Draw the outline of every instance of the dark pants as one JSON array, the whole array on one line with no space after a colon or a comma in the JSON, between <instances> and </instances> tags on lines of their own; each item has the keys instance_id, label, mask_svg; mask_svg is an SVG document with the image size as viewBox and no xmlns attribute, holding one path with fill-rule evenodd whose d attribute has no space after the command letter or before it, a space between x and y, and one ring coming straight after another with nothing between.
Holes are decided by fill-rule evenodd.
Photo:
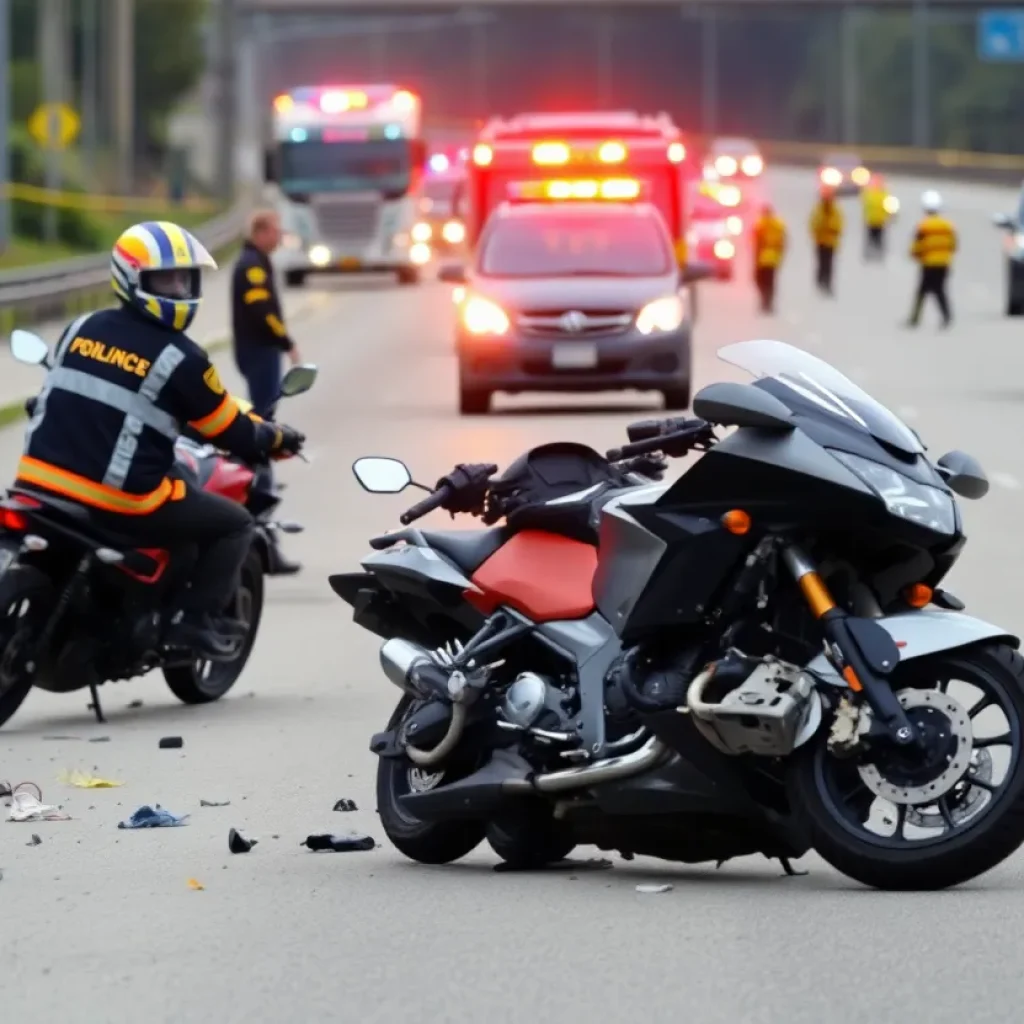
<instances>
[{"instance_id":1,"label":"dark pants","mask_svg":"<svg viewBox=\"0 0 1024 1024\"><path fill-rule=\"evenodd\" d=\"M934 297L941 313L944 325L948 325L951 321L951 312L946 289L949 267L922 267L918 287L910 320L910 324L915 326L919 323L925 300L929 295Z\"/></svg>"},{"instance_id":2,"label":"dark pants","mask_svg":"<svg viewBox=\"0 0 1024 1024\"><path fill-rule=\"evenodd\" d=\"M249 346L236 342L235 353L236 364L247 384L254 413L265 419L272 419L279 394L282 377L282 354L278 349L265 346Z\"/></svg>"},{"instance_id":3,"label":"dark pants","mask_svg":"<svg viewBox=\"0 0 1024 1024\"><path fill-rule=\"evenodd\" d=\"M755 270L755 284L760 295L761 311L768 313L773 312L774 306L777 268L772 266L758 266Z\"/></svg>"},{"instance_id":4,"label":"dark pants","mask_svg":"<svg viewBox=\"0 0 1024 1024\"><path fill-rule=\"evenodd\" d=\"M867 226L865 240L865 259L882 258L885 250L884 241L884 227L880 226L875 227Z\"/></svg>"},{"instance_id":5,"label":"dark pants","mask_svg":"<svg viewBox=\"0 0 1024 1024\"><path fill-rule=\"evenodd\" d=\"M188 486L183 499L168 501L154 512L140 516L101 513L96 519L107 524L120 535L137 538L139 544L170 548L196 545L199 549L198 560L191 576L191 586L181 601L182 611L218 615L225 611L238 586L239 572L253 542L254 519L243 506L220 496Z\"/></svg>"},{"instance_id":6,"label":"dark pants","mask_svg":"<svg viewBox=\"0 0 1024 1024\"><path fill-rule=\"evenodd\" d=\"M816 282L820 290L828 294L832 293L835 248L818 244L816 248L817 259Z\"/></svg>"}]
</instances>

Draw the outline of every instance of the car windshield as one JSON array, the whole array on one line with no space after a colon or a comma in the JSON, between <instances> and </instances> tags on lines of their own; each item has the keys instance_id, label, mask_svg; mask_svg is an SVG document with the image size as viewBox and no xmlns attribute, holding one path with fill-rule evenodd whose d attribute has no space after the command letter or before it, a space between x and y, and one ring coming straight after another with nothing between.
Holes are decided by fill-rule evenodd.
<instances>
[{"instance_id":1,"label":"car windshield","mask_svg":"<svg viewBox=\"0 0 1024 1024\"><path fill-rule=\"evenodd\" d=\"M754 340L728 345L718 351L719 358L750 373L757 378L777 381L805 400L813 403L824 412L840 419L909 454L923 453L924 447L916 434L896 416L832 366L803 350L777 340ZM773 392L784 401L784 394Z\"/></svg>"},{"instance_id":2,"label":"car windshield","mask_svg":"<svg viewBox=\"0 0 1024 1024\"><path fill-rule=\"evenodd\" d=\"M721 138L714 141L711 146L712 152L716 154L743 155L756 154L758 151L756 146L751 140L738 138Z\"/></svg>"},{"instance_id":3,"label":"car windshield","mask_svg":"<svg viewBox=\"0 0 1024 1024\"><path fill-rule=\"evenodd\" d=\"M672 259L665 231L653 216L635 216L616 214L564 214L553 211L545 216L509 217L496 221L485 239L479 269L486 276L523 278L571 276L653 277L671 273Z\"/></svg>"},{"instance_id":4,"label":"car windshield","mask_svg":"<svg viewBox=\"0 0 1024 1024\"><path fill-rule=\"evenodd\" d=\"M840 153L827 154L823 162L824 165L834 167L838 169L853 168L860 166L860 160L858 156L854 154Z\"/></svg>"}]
</instances>

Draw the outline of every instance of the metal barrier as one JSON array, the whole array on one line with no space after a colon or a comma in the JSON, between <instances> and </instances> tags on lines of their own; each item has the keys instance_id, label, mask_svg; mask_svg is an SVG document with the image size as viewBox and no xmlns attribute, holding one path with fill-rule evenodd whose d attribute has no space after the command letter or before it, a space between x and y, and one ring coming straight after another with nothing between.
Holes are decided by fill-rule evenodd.
<instances>
[{"instance_id":1,"label":"metal barrier","mask_svg":"<svg viewBox=\"0 0 1024 1024\"><path fill-rule=\"evenodd\" d=\"M38 264L0 273L0 322L8 330L16 319L38 320L66 313L77 301L109 288L110 258L106 253ZM211 252L224 249L239 240L245 232L247 215L252 205L252 196L246 195L229 210L193 231Z\"/></svg>"}]
</instances>

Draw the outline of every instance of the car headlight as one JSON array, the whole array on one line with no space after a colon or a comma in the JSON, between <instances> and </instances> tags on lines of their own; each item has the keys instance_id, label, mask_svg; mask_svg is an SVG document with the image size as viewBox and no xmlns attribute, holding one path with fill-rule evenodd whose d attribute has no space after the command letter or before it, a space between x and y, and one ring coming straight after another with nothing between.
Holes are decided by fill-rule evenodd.
<instances>
[{"instance_id":1,"label":"car headlight","mask_svg":"<svg viewBox=\"0 0 1024 1024\"><path fill-rule=\"evenodd\" d=\"M331 256L331 252L326 246L320 245L315 245L309 249L308 255L310 262L319 267L325 266L330 262Z\"/></svg>"},{"instance_id":2,"label":"car headlight","mask_svg":"<svg viewBox=\"0 0 1024 1024\"><path fill-rule=\"evenodd\" d=\"M717 240L714 244L713 251L716 258L726 260L733 258L735 254L735 245L731 240L722 238Z\"/></svg>"},{"instance_id":3,"label":"car headlight","mask_svg":"<svg viewBox=\"0 0 1024 1024\"><path fill-rule=\"evenodd\" d=\"M498 336L503 335L509 330L510 324L509 318L501 307L489 300L479 296L472 296L465 301L461 308L461 315L464 327L471 334L479 336L486 335Z\"/></svg>"},{"instance_id":4,"label":"car headlight","mask_svg":"<svg viewBox=\"0 0 1024 1024\"><path fill-rule=\"evenodd\" d=\"M422 243L427 242L431 239L433 233L431 225L427 223L422 222L414 225L411 232L411 237L413 241Z\"/></svg>"},{"instance_id":5,"label":"car headlight","mask_svg":"<svg viewBox=\"0 0 1024 1024\"><path fill-rule=\"evenodd\" d=\"M880 497L891 514L918 524L939 533L952 536L956 531L956 517L954 501L951 496L938 488L917 483L891 468L864 458L832 450L831 454L866 484Z\"/></svg>"},{"instance_id":6,"label":"car headlight","mask_svg":"<svg viewBox=\"0 0 1024 1024\"><path fill-rule=\"evenodd\" d=\"M459 244L463 242L465 238L465 227L461 222L454 220L445 223L442 230L442 236L445 241L450 244Z\"/></svg>"},{"instance_id":7,"label":"car headlight","mask_svg":"<svg viewBox=\"0 0 1024 1024\"><path fill-rule=\"evenodd\" d=\"M686 308L683 299L678 295L674 295L652 301L643 307L637 317L636 326L641 334L648 335L657 332L669 332L677 330L682 324L686 314Z\"/></svg>"},{"instance_id":8,"label":"car headlight","mask_svg":"<svg viewBox=\"0 0 1024 1024\"><path fill-rule=\"evenodd\" d=\"M728 177L736 174L738 167L738 163L735 158L728 156L721 156L716 159L714 167L720 175Z\"/></svg>"},{"instance_id":9,"label":"car headlight","mask_svg":"<svg viewBox=\"0 0 1024 1024\"><path fill-rule=\"evenodd\" d=\"M741 165L742 170L745 175L752 177L760 175L765 167L761 157L756 155L750 155L743 158Z\"/></svg>"}]
</instances>

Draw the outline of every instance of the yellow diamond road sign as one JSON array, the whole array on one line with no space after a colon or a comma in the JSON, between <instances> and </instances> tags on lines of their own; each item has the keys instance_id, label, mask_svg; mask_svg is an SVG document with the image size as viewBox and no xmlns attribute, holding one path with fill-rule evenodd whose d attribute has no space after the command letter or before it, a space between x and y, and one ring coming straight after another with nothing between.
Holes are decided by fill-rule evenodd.
<instances>
[{"instance_id":1,"label":"yellow diamond road sign","mask_svg":"<svg viewBox=\"0 0 1024 1024\"><path fill-rule=\"evenodd\" d=\"M60 149L66 148L77 136L80 128L80 119L74 110L65 104L51 103L38 106L28 120L27 126L30 133L37 143L45 148Z\"/></svg>"}]
</instances>

